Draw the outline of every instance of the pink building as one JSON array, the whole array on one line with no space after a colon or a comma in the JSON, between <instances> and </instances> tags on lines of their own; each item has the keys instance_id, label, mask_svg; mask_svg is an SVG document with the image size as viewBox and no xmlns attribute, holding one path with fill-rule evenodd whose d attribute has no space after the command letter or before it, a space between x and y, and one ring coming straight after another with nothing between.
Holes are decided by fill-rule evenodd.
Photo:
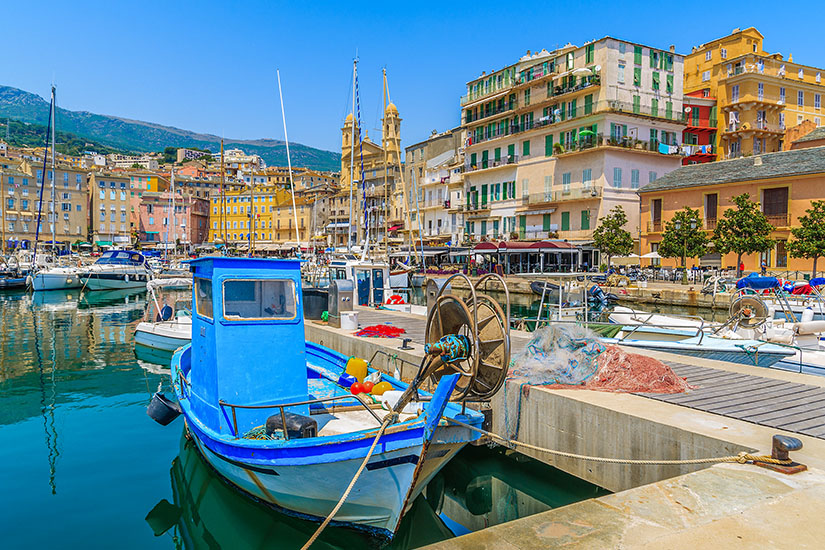
<instances>
[{"instance_id":1,"label":"pink building","mask_svg":"<svg viewBox=\"0 0 825 550\"><path fill-rule=\"evenodd\" d=\"M171 192L147 192L142 193L139 209L138 233L141 244L145 246L151 246L158 243L175 242L193 247L206 241L208 236L209 203L207 199L184 195L176 193L174 199L174 215L172 211Z\"/></svg>"}]
</instances>

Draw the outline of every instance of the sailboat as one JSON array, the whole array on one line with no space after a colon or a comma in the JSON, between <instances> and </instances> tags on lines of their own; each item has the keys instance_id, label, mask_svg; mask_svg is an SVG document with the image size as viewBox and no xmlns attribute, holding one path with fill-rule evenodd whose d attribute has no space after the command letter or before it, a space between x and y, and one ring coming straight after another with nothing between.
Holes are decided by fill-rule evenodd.
<instances>
[{"instance_id":1,"label":"sailboat","mask_svg":"<svg viewBox=\"0 0 825 550\"><path fill-rule=\"evenodd\" d=\"M55 157L55 133L56 90L54 84L51 89L51 98L46 140L47 147L43 162L42 176L38 203L38 215L34 251L35 267L36 271L29 279L30 286L34 291L57 290L80 288L83 284L79 276L79 270L75 267L56 265L54 251L56 246L55 229L56 224L55 191L56 166ZM51 136L51 209L49 216L51 231L52 254L46 259L37 256L37 249L42 219L43 193L47 174L46 167L48 156L48 146L49 136Z\"/></svg>"}]
</instances>

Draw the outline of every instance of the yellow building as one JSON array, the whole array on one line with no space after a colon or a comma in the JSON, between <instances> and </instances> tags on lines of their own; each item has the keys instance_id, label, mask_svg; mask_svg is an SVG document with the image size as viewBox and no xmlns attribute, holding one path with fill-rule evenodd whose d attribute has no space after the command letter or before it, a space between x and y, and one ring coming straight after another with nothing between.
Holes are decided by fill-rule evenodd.
<instances>
[{"instance_id":1,"label":"yellow building","mask_svg":"<svg viewBox=\"0 0 825 550\"><path fill-rule=\"evenodd\" d=\"M780 53L770 54L763 49L763 35L752 27L742 30L736 29L729 35L696 47L685 57L684 82L684 94L699 95L716 99L718 112L717 159L779 151L783 149L786 129L808 120L820 127L823 118L822 99L825 89L822 79L822 69L793 62L793 56L789 54L787 62Z\"/></svg>"},{"instance_id":2,"label":"yellow building","mask_svg":"<svg viewBox=\"0 0 825 550\"><path fill-rule=\"evenodd\" d=\"M222 240L228 244L249 242L249 239L272 242L272 214L276 206L290 196L289 192L281 186L257 185L252 189L227 189L224 194L223 213L220 193L213 193L210 198L210 222L209 241L214 242Z\"/></svg>"}]
</instances>

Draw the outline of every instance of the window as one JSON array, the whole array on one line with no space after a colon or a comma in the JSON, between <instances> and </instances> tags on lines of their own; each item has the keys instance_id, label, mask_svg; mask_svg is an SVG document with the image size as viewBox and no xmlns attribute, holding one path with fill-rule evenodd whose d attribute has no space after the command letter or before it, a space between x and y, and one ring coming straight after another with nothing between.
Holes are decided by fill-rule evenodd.
<instances>
[{"instance_id":1,"label":"window","mask_svg":"<svg viewBox=\"0 0 825 550\"><path fill-rule=\"evenodd\" d=\"M211 280L199 277L195 277L195 292L196 310L199 315L211 319L213 318L213 301Z\"/></svg>"},{"instance_id":2,"label":"window","mask_svg":"<svg viewBox=\"0 0 825 550\"><path fill-rule=\"evenodd\" d=\"M653 116L658 116L658 100L652 97L651 102L651 113L649 113Z\"/></svg>"},{"instance_id":3,"label":"window","mask_svg":"<svg viewBox=\"0 0 825 550\"><path fill-rule=\"evenodd\" d=\"M779 92L780 90L780 97L779 102L781 103L785 103L786 97L786 90L784 87L780 87Z\"/></svg>"},{"instance_id":4,"label":"window","mask_svg":"<svg viewBox=\"0 0 825 550\"><path fill-rule=\"evenodd\" d=\"M705 82L706 82L710 80L710 71L704 71L702 74L702 81Z\"/></svg>"},{"instance_id":5,"label":"window","mask_svg":"<svg viewBox=\"0 0 825 550\"><path fill-rule=\"evenodd\" d=\"M634 64L637 65L641 65L642 63L642 47L640 46L634 46Z\"/></svg>"},{"instance_id":6,"label":"window","mask_svg":"<svg viewBox=\"0 0 825 550\"><path fill-rule=\"evenodd\" d=\"M592 169L588 168L583 170L582 175L582 184L584 189L589 189L591 185L592 181Z\"/></svg>"},{"instance_id":7,"label":"window","mask_svg":"<svg viewBox=\"0 0 825 550\"><path fill-rule=\"evenodd\" d=\"M549 157L553 155L553 134L549 134L545 136L545 157Z\"/></svg>"},{"instance_id":8,"label":"window","mask_svg":"<svg viewBox=\"0 0 825 550\"><path fill-rule=\"evenodd\" d=\"M670 74L666 75L666 93L671 94L673 93L674 89L674 75Z\"/></svg>"},{"instance_id":9,"label":"window","mask_svg":"<svg viewBox=\"0 0 825 550\"><path fill-rule=\"evenodd\" d=\"M618 45L618 50L620 54L625 54L626 52L626 44L623 42L619 42Z\"/></svg>"},{"instance_id":10,"label":"window","mask_svg":"<svg viewBox=\"0 0 825 550\"><path fill-rule=\"evenodd\" d=\"M625 66L624 62L620 62L618 65L617 81L620 85L625 83Z\"/></svg>"},{"instance_id":11,"label":"window","mask_svg":"<svg viewBox=\"0 0 825 550\"><path fill-rule=\"evenodd\" d=\"M568 211L566 212L562 212L561 215L561 230L564 231L569 231L570 229L570 212Z\"/></svg>"},{"instance_id":12,"label":"window","mask_svg":"<svg viewBox=\"0 0 825 550\"><path fill-rule=\"evenodd\" d=\"M149 223L150 225L154 225L155 224L154 217L149 217ZM102 215L105 219L105 213L103 212L101 212Z\"/></svg>"},{"instance_id":13,"label":"window","mask_svg":"<svg viewBox=\"0 0 825 550\"><path fill-rule=\"evenodd\" d=\"M523 151L522 155L526 157L530 155L530 142L531 141L527 140L523 142Z\"/></svg>"},{"instance_id":14,"label":"window","mask_svg":"<svg viewBox=\"0 0 825 550\"><path fill-rule=\"evenodd\" d=\"M529 194L529 179L525 178L522 181L522 197L527 197Z\"/></svg>"},{"instance_id":15,"label":"window","mask_svg":"<svg viewBox=\"0 0 825 550\"><path fill-rule=\"evenodd\" d=\"M639 170L637 169L632 169L631 172L631 188L634 189L638 189L640 185L639 182Z\"/></svg>"},{"instance_id":16,"label":"window","mask_svg":"<svg viewBox=\"0 0 825 550\"><path fill-rule=\"evenodd\" d=\"M569 52L566 57L566 69L571 71L574 67L574 54L573 52Z\"/></svg>"},{"instance_id":17,"label":"window","mask_svg":"<svg viewBox=\"0 0 825 550\"><path fill-rule=\"evenodd\" d=\"M649 183L656 181L657 177L657 172L653 171L649 171Z\"/></svg>"},{"instance_id":18,"label":"window","mask_svg":"<svg viewBox=\"0 0 825 550\"><path fill-rule=\"evenodd\" d=\"M639 67L635 67L634 72L633 85L638 87L641 86L641 68Z\"/></svg>"},{"instance_id":19,"label":"window","mask_svg":"<svg viewBox=\"0 0 825 550\"><path fill-rule=\"evenodd\" d=\"M815 94L814 97L814 108L817 109L821 109L821 94Z\"/></svg>"},{"instance_id":20,"label":"window","mask_svg":"<svg viewBox=\"0 0 825 550\"><path fill-rule=\"evenodd\" d=\"M590 230L590 210L581 210L581 230Z\"/></svg>"},{"instance_id":21,"label":"window","mask_svg":"<svg viewBox=\"0 0 825 550\"><path fill-rule=\"evenodd\" d=\"M804 91L800 90L797 95L797 105L801 107L804 106Z\"/></svg>"},{"instance_id":22,"label":"window","mask_svg":"<svg viewBox=\"0 0 825 550\"><path fill-rule=\"evenodd\" d=\"M531 89L529 88L524 91L524 104L525 106L530 105L531 95Z\"/></svg>"},{"instance_id":23,"label":"window","mask_svg":"<svg viewBox=\"0 0 825 550\"><path fill-rule=\"evenodd\" d=\"M731 102L738 102L739 100L739 85L735 85L731 86Z\"/></svg>"},{"instance_id":24,"label":"window","mask_svg":"<svg viewBox=\"0 0 825 550\"><path fill-rule=\"evenodd\" d=\"M804 79L804 71L801 67L798 71L798 78L800 79Z\"/></svg>"},{"instance_id":25,"label":"window","mask_svg":"<svg viewBox=\"0 0 825 550\"><path fill-rule=\"evenodd\" d=\"M815 76L815 82L817 83L821 83L821 72L817 72Z\"/></svg>"},{"instance_id":26,"label":"window","mask_svg":"<svg viewBox=\"0 0 825 550\"><path fill-rule=\"evenodd\" d=\"M726 59L727 57L727 52L726 48L721 48L720 51L720 56L722 59Z\"/></svg>"},{"instance_id":27,"label":"window","mask_svg":"<svg viewBox=\"0 0 825 550\"><path fill-rule=\"evenodd\" d=\"M638 114L640 113L640 96L635 94L632 98L632 109L633 113Z\"/></svg>"},{"instance_id":28,"label":"window","mask_svg":"<svg viewBox=\"0 0 825 550\"><path fill-rule=\"evenodd\" d=\"M710 50L706 51L705 58L706 61L710 61L712 58L712 52L713 51Z\"/></svg>"},{"instance_id":29,"label":"window","mask_svg":"<svg viewBox=\"0 0 825 550\"><path fill-rule=\"evenodd\" d=\"M223 282L224 306L224 318L229 319L294 319L296 315L296 295L293 280L227 280Z\"/></svg>"},{"instance_id":30,"label":"window","mask_svg":"<svg viewBox=\"0 0 825 550\"><path fill-rule=\"evenodd\" d=\"M760 100L760 101L764 99L764 84L760 82L759 84L758 82L758 100Z\"/></svg>"},{"instance_id":31,"label":"window","mask_svg":"<svg viewBox=\"0 0 825 550\"><path fill-rule=\"evenodd\" d=\"M100 190L99 194L99 198L101 199L105 199L105 194L106 196L105 190Z\"/></svg>"},{"instance_id":32,"label":"window","mask_svg":"<svg viewBox=\"0 0 825 550\"><path fill-rule=\"evenodd\" d=\"M585 55L585 62L586 64L590 64L594 62L594 44L589 44L591 45L586 46Z\"/></svg>"},{"instance_id":33,"label":"window","mask_svg":"<svg viewBox=\"0 0 825 550\"><path fill-rule=\"evenodd\" d=\"M614 167L613 184L614 188L621 188L622 186L622 169L619 167Z\"/></svg>"},{"instance_id":34,"label":"window","mask_svg":"<svg viewBox=\"0 0 825 550\"><path fill-rule=\"evenodd\" d=\"M571 173L567 172L562 174L562 191L565 195L570 193L571 178Z\"/></svg>"}]
</instances>

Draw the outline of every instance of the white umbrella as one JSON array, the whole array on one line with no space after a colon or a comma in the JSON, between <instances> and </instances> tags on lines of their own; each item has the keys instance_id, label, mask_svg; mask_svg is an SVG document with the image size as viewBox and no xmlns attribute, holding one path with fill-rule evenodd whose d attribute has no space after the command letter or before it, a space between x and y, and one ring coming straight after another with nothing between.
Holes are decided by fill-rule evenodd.
<instances>
[{"instance_id":1,"label":"white umbrella","mask_svg":"<svg viewBox=\"0 0 825 550\"><path fill-rule=\"evenodd\" d=\"M656 259L661 259L662 257L655 251L648 253L641 256L641 258Z\"/></svg>"}]
</instances>

